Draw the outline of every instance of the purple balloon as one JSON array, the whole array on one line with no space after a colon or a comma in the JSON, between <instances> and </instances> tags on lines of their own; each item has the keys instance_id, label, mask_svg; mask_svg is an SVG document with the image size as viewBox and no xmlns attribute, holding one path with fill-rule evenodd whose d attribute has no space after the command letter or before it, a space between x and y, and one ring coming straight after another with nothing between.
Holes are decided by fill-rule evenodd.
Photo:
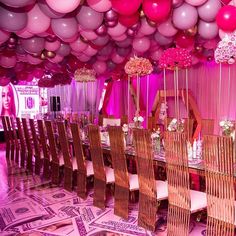
<instances>
[{"instance_id":1,"label":"purple balloon","mask_svg":"<svg viewBox=\"0 0 236 236\"><path fill-rule=\"evenodd\" d=\"M198 20L198 14L197 9L193 6L186 3L184 3L179 7L173 10L173 23L175 27L182 30L186 30L193 27L197 22Z\"/></svg>"},{"instance_id":2,"label":"purple balloon","mask_svg":"<svg viewBox=\"0 0 236 236\"><path fill-rule=\"evenodd\" d=\"M116 66L116 65L113 61L109 60L107 63L107 70L110 71L114 70Z\"/></svg>"},{"instance_id":3,"label":"purple balloon","mask_svg":"<svg viewBox=\"0 0 236 236\"><path fill-rule=\"evenodd\" d=\"M106 26L102 24L98 29L95 30L97 31L95 31L97 35L102 36L106 35L107 31L107 30Z\"/></svg>"},{"instance_id":4,"label":"purple balloon","mask_svg":"<svg viewBox=\"0 0 236 236\"><path fill-rule=\"evenodd\" d=\"M135 31L131 29L128 29L127 31L127 35L131 37L134 37L135 35Z\"/></svg>"},{"instance_id":5,"label":"purple balloon","mask_svg":"<svg viewBox=\"0 0 236 236\"><path fill-rule=\"evenodd\" d=\"M66 56L70 54L71 50L70 46L69 45L65 43L61 43L60 47L56 52L56 54L63 56Z\"/></svg>"},{"instance_id":6,"label":"purple balloon","mask_svg":"<svg viewBox=\"0 0 236 236\"><path fill-rule=\"evenodd\" d=\"M130 38L128 38L122 41L118 42L115 43L120 47L127 47L131 45L132 45L132 39Z\"/></svg>"},{"instance_id":7,"label":"purple balloon","mask_svg":"<svg viewBox=\"0 0 236 236\"><path fill-rule=\"evenodd\" d=\"M105 19L108 21L113 21L118 20L118 15L115 11L111 10L110 10L106 12L105 15Z\"/></svg>"},{"instance_id":8,"label":"purple balloon","mask_svg":"<svg viewBox=\"0 0 236 236\"><path fill-rule=\"evenodd\" d=\"M6 8L0 6L0 28L11 32L19 31L25 28L27 24L27 16L26 12L16 9L6 7Z\"/></svg>"},{"instance_id":9,"label":"purple balloon","mask_svg":"<svg viewBox=\"0 0 236 236\"><path fill-rule=\"evenodd\" d=\"M66 14L57 12L56 11L49 7L45 0L38 0L38 4L40 8L44 14L51 18L60 18L64 16Z\"/></svg>"},{"instance_id":10,"label":"purple balloon","mask_svg":"<svg viewBox=\"0 0 236 236\"><path fill-rule=\"evenodd\" d=\"M110 44L108 44L105 46L100 50L99 50L98 54L103 56L107 56L111 54L113 50L113 46L110 42Z\"/></svg>"},{"instance_id":11,"label":"purple balloon","mask_svg":"<svg viewBox=\"0 0 236 236\"><path fill-rule=\"evenodd\" d=\"M156 41L159 45L164 46L168 45L172 43L173 39L172 37L166 37L161 34L157 31L154 36L154 37Z\"/></svg>"},{"instance_id":12,"label":"purple balloon","mask_svg":"<svg viewBox=\"0 0 236 236\"><path fill-rule=\"evenodd\" d=\"M209 22L214 21L218 12L222 6L221 7L221 2L217 0L208 0L207 2L202 5L198 7L198 13L200 18L205 21Z\"/></svg>"},{"instance_id":13,"label":"purple balloon","mask_svg":"<svg viewBox=\"0 0 236 236\"><path fill-rule=\"evenodd\" d=\"M86 6L82 6L79 11L76 17L78 21L79 24L85 29L95 30L96 29L102 24L103 20L103 15L105 14L96 11L91 8Z\"/></svg>"},{"instance_id":14,"label":"purple balloon","mask_svg":"<svg viewBox=\"0 0 236 236\"><path fill-rule=\"evenodd\" d=\"M217 22L207 22L200 20L198 26L198 32L201 37L205 39L211 39L215 38L218 34L219 29L216 23Z\"/></svg>"},{"instance_id":15,"label":"purple balloon","mask_svg":"<svg viewBox=\"0 0 236 236\"><path fill-rule=\"evenodd\" d=\"M95 45L99 46L103 46L107 44L110 38L108 35L104 35L106 36L100 36L96 39L92 41Z\"/></svg>"},{"instance_id":16,"label":"purple balloon","mask_svg":"<svg viewBox=\"0 0 236 236\"><path fill-rule=\"evenodd\" d=\"M10 35L10 33L8 32L6 32L2 30L0 30L0 44L5 42L9 39Z\"/></svg>"},{"instance_id":17,"label":"purple balloon","mask_svg":"<svg viewBox=\"0 0 236 236\"><path fill-rule=\"evenodd\" d=\"M36 37L31 37L33 38L25 39L21 39L21 42L23 49L29 53L39 53L43 50L45 46L45 42L44 38Z\"/></svg>"},{"instance_id":18,"label":"purple balloon","mask_svg":"<svg viewBox=\"0 0 236 236\"><path fill-rule=\"evenodd\" d=\"M69 39L75 36L78 30L77 22L75 18L71 17L67 18L53 19L51 21L51 26L53 31L57 36L63 40L64 39Z\"/></svg>"},{"instance_id":19,"label":"purple balloon","mask_svg":"<svg viewBox=\"0 0 236 236\"><path fill-rule=\"evenodd\" d=\"M121 56L125 57L129 55L131 51L131 47L123 48L124 47L119 48L121 47L117 48L116 52L117 50L117 54L119 54Z\"/></svg>"},{"instance_id":20,"label":"purple balloon","mask_svg":"<svg viewBox=\"0 0 236 236\"><path fill-rule=\"evenodd\" d=\"M118 20L112 20L114 21L109 21L105 22L106 26L110 27L114 27L118 24Z\"/></svg>"},{"instance_id":21,"label":"purple balloon","mask_svg":"<svg viewBox=\"0 0 236 236\"><path fill-rule=\"evenodd\" d=\"M33 5L34 4L36 0L1 0L1 2L8 6L17 8L20 7L24 7L29 5Z\"/></svg>"}]
</instances>

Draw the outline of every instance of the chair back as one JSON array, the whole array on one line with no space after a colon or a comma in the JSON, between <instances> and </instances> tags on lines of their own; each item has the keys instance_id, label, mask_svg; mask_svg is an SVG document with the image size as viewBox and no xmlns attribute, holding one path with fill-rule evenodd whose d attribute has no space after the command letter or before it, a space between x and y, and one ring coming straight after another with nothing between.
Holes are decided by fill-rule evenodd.
<instances>
[{"instance_id":1,"label":"chair back","mask_svg":"<svg viewBox=\"0 0 236 236\"><path fill-rule=\"evenodd\" d=\"M168 191L168 198L169 204L173 205L183 209L190 210L191 208L189 174L187 148L186 134L179 132L165 132L165 154L167 165L167 169Z\"/></svg>"},{"instance_id":2,"label":"chair back","mask_svg":"<svg viewBox=\"0 0 236 236\"><path fill-rule=\"evenodd\" d=\"M31 143L31 137L29 129L28 120L26 118L22 118L22 122L24 134L26 143L26 148L27 146L28 153L32 154L33 151Z\"/></svg>"},{"instance_id":3,"label":"chair back","mask_svg":"<svg viewBox=\"0 0 236 236\"><path fill-rule=\"evenodd\" d=\"M234 175L235 153L234 144L232 138L225 136L220 136L208 135L203 137L203 155L205 163L206 188L207 200L207 214L208 212L207 231L208 235L225 235L234 236L235 212L235 204Z\"/></svg>"},{"instance_id":4,"label":"chair back","mask_svg":"<svg viewBox=\"0 0 236 236\"><path fill-rule=\"evenodd\" d=\"M115 180L115 214L125 218L128 218L128 211L129 191L129 175L127 165L127 160L125 155L124 134L124 133L121 126L109 126L108 128L110 143L112 162L114 170Z\"/></svg>"},{"instance_id":5,"label":"chair back","mask_svg":"<svg viewBox=\"0 0 236 236\"><path fill-rule=\"evenodd\" d=\"M38 128L35 127L36 124L34 119L29 119L29 122L32 135L33 142L35 153L36 156L39 157L40 157L40 148L38 136L37 132Z\"/></svg>"},{"instance_id":6,"label":"chair back","mask_svg":"<svg viewBox=\"0 0 236 236\"><path fill-rule=\"evenodd\" d=\"M26 145L24 134L23 130L22 125L21 119L18 117L16 117L16 122L18 133L19 138L20 142L21 156L21 167L24 167L25 161Z\"/></svg>"},{"instance_id":7,"label":"chair back","mask_svg":"<svg viewBox=\"0 0 236 236\"><path fill-rule=\"evenodd\" d=\"M72 169L72 161L70 151L68 139L66 132L65 122L60 121L58 123L57 121L58 131L58 136L61 149L62 152L65 165L65 167Z\"/></svg>"},{"instance_id":8,"label":"chair back","mask_svg":"<svg viewBox=\"0 0 236 236\"><path fill-rule=\"evenodd\" d=\"M49 148L52 159L53 162L59 164L58 154L56 141L52 121L48 120L46 120L45 123L45 125L47 133L48 140L49 144Z\"/></svg>"},{"instance_id":9,"label":"chair back","mask_svg":"<svg viewBox=\"0 0 236 236\"><path fill-rule=\"evenodd\" d=\"M70 125L71 129L73 145L74 149L75 156L77 163L78 171L79 171L86 174L86 169L85 158L83 150L82 143L80 136L79 125L78 123L71 123Z\"/></svg>"},{"instance_id":10,"label":"chair back","mask_svg":"<svg viewBox=\"0 0 236 236\"><path fill-rule=\"evenodd\" d=\"M5 116L6 128L7 126L8 131L9 139L12 145L13 143L14 145L14 136L11 122L11 118L9 116Z\"/></svg>"},{"instance_id":11,"label":"chair back","mask_svg":"<svg viewBox=\"0 0 236 236\"><path fill-rule=\"evenodd\" d=\"M139 183L139 214L138 221L139 225L145 228L149 229L153 231L155 230L156 215L157 207L157 194L156 183L153 164L153 154L152 149L151 132L148 130L135 128L134 130L133 128L134 142L136 154L137 171Z\"/></svg>"},{"instance_id":12,"label":"chair back","mask_svg":"<svg viewBox=\"0 0 236 236\"><path fill-rule=\"evenodd\" d=\"M4 131L4 136L6 143L9 143L10 141L10 136L8 128L6 121L6 117L5 116L1 116L2 123Z\"/></svg>"}]
</instances>

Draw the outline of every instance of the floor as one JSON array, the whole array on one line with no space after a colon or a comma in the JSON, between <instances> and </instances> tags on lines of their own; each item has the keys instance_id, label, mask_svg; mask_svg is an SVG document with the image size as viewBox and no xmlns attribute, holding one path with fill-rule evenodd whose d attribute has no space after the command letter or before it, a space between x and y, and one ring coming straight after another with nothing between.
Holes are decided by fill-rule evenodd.
<instances>
[{"instance_id":1,"label":"floor","mask_svg":"<svg viewBox=\"0 0 236 236\"><path fill-rule=\"evenodd\" d=\"M107 208L103 211L93 206L93 194L91 190L86 201L78 198L75 192L67 192L61 187L51 185L49 181L45 181L38 176L28 175L26 171L18 167L15 163L7 162L5 156L5 148L4 144L0 144L0 171L1 175L0 180L0 236L20 235L29 236L58 236L67 235L72 236L79 235L83 236L88 235L100 236L123 235L158 235L162 236L167 235L166 229L167 217L167 209L161 209L158 214L157 228L154 234L137 226L138 205L133 203L130 207L130 216L128 220L124 220L118 217L113 214L113 199L111 196L107 203ZM206 235L205 227L205 223L198 223L191 219L189 236Z\"/></svg>"}]
</instances>

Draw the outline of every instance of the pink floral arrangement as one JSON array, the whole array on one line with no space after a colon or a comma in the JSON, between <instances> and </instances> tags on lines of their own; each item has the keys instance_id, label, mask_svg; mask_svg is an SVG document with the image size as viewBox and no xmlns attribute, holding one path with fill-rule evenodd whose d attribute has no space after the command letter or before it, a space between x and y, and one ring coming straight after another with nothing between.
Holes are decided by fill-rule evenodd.
<instances>
[{"instance_id":1,"label":"pink floral arrangement","mask_svg":"<svg viewBox=\"0 0 236 236\"><path fill-rule=\"evenodd\" d=\"M176 68L182 69L190 67L192 65L192 61L191 56L188 50L181 48L170 48L166 50L165 50L161 56L159 63L160 68L165 69L163 68L173 70Z\"/></svg>"},{"instance_id":2,"label":"pink floral arrangement","mask_svg":"<svg viewBox=\"0 0 236 236\"><path fill-rule=\"evenodd\" d=\"M76 82L94 82L96 79L96 74L95 70L91 69L88 69L84 67L83 68L77 69L74 74L74 78Z\"/></svg>"},{"instance_id":3,"label":"pink floral arrangement","mask_svg":"<svg viewBox=\"0 0 236 236\"><path fill-rule=\"evenodd\" d=\"M226 63L231 64L235 63L236 57L236 34L234 34L230 36L227 36L224 38L219 42L214 54L216 63Z\"/></svg>"},{"instance_id":4,"label":"pink floral arrangement","mask_svg":"<svg viewBox=\"0 0 236 236\"><path fill-rule=\"evenodd\" d=\"M148 59L140 57L134 56L135 57L131 58L130 59L126 64L124 69L125 69L126 74L127 74L132 77L133 76L142 76L147 75L152 73L153 69L153 67L151 63Z\"/></svg>"}]
</instances>

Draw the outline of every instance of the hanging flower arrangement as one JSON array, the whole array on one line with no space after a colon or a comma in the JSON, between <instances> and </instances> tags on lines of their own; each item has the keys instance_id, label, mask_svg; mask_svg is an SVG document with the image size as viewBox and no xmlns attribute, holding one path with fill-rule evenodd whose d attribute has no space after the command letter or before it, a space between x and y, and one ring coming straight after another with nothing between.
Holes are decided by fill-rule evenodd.
<instances>
[{"instance_id":1,"label":"hanging flower arrangement","mask_svg":"<svg viewBox=\"0 0 236 236\"><path fill-rule=\"evenodd\" d=\"M134 56L133 58L129 58L131 59L126 63L125 68L125 73L132 77L135 76L144 76L152 73L153 69L153 67L151 63L148 59L140 57Z\"/></svg>"},{"instance_id":2,"label":"hanging flower arrangement","mask_svg":"<svg viewBox=\"0 0 236 236\"><path fill-rule=\"evenodd\" d=\"M94 82L96 79L96 74L95 70L91 69L88 69L84 67L83 68L77 69L74 74L74 78L76 82Z\"/></svg>"},{"instance_id":3,"label":"hanging flower arrangement","mask_svg":"<svg viewBox=\"0 0 236 236\"><path fill-rule=\"evenodd\" d=\"M236 57L236 34L234 34L230 36L227 36L222 40L219 42L214 54L216 63L226 63L231 64L235 63Z\"/></svg>"},{"instance_id":4,"label":"hanging flower arrangement","mask_svg":"<svg viewBox=\"0 0 236 236\"><path fill-rule=\"evenodd\" d=\"M170 48L166 50L165 50L161 56L159 63L160 68L164 69L168 69L173 70L177 68L180 69L184 69L189 67L192 65L192 61L191 56L188 50L181 48Z\"/></svg>"}]
</instances>

